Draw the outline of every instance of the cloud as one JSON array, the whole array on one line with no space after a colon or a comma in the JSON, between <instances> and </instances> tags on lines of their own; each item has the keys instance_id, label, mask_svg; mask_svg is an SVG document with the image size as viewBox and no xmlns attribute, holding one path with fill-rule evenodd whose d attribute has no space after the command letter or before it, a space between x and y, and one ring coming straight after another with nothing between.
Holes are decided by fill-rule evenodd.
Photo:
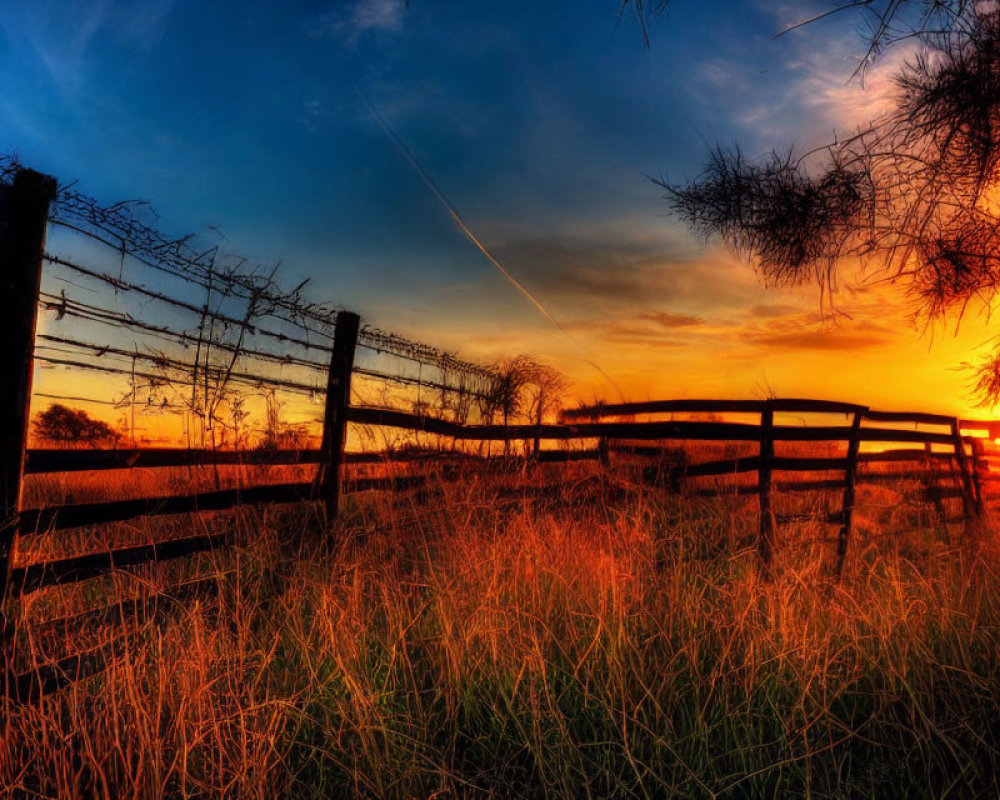
<instances>
[{"instance_id":1,"label":"cloud","mask_svg":"<svg viewBox=\"0 0 1000 800\"><path fill-rule=\"evenodd\" d=\"M800 2L781 3L757 2L759 12L773 19L773 33L787 30L787 34L755 51L754 61L741 50L712 55L701 62L692 73L694 91L716 107L724 107L727 120L741 128L738 137L750 154L797 145L803 151L854 133L893 109L899 94L894 79L901 68L912 59L920 44L916 39L899 42L857 74L868 47L864 32L856 26L862 18L856 13L837 14L816 23L786 30L810 18L811 12Z\"/></svg>"},{"instance_id":2,"label":"cloud","mask_svg":"<svg viewBox=\"0 0 1000 800\"><path fill-rule=\"evenodd\" d=\"M572 331L592 335L606 344L637 346L643 348L675 348L692 346L692 338L688 329L704 323L700 318L653 311L640 312L633 319L621 319L613 317L592 318L564 323L564 327ZM667 317L668 321L665 326L661 320L661 315ZM676 325L670 320L676 316Z\"/></svg>"},{"instance_id":3,"label":"cloud","mask_svg":"<svg viewBox=\"0 0 1000 800\"><path fill-rule=\"evenodd\" d=\"M853 351L873 349L889 344L892 340L892 330L873 321L862 321L857 323L830 325L817 324L815 315L803 315L797 318L787 317L747 331L747 342L760 347L799 350L828 351Z\"/></svg>"},{"instance_id":4,"label":"cloud","mask_svg":"<svg viewBox=\"0 0 1000 800\"><path fill-rule=\"evenodd\" d=\"M404 0L357 0L346 10L340 10L320 15L309 24L309 33L315 38L326 36L343 39L350 43L354 43L363 35L370 32L386 32L395 33L402 29L407 6Z\"/></svg>"},{"instance_id":5,"label":"cloud","mask_svg":"<svg viewBox=\"0 0 1000 800\"><path fill-rule=\"evenodd\" d=\"M828 56L813 49L804 54L802 58L790 66L793 70L802 74L796 92L803 106L821 114L842 130L851 130L862 127L892 111L898 102L899 92L894 79L907 62L911 61L918 47L918 42L907 45L899 45L867 69L862 77L851 80L848 69L831 69ZM857 64L846 57L841 61L853 70Z\"/></svg>"},{"instance_id":6,"label":"cloud","mask_svg":"<svg viewBox=\"0 0 1000 800\"><path fill-rule=\"evenodd\" d=\"M352 19L353 27L359 34L369 30L381 30L398 31L402 26L402 22L405 6L403 0L360 0L355 6Z\"/></svg>"},{"instance_id":7,"label":"cloud","mask_svg":"<svg viewBox=\"0 0 1000 800\"><path fill-rule=\"evenodd\" d=\"M751 316L765 318L770 318L786 316L799 313L802 310L797 306L785 303L759 303L749 308L748 312Z\"/></svg>"},{"instance_id":8,"label":"cloud","mask_svg":"<svg viewBox=\"0 0 1000 800\"><path fill-rule=\"evenodd\" d=\"M684 250L668 242L642 241L609 238L591 239L581 236L555 239L522 238L500 244L493 248L499 259L534 292L546 299L565 303L599 305L605 308L665 305L670 308L655 320L662 328L696 324L703 310L722 306L736 308L746 303L747 294L759 290L759 282L751 269L714 250L694 259Z\"/></svg>"},{"instance_id":9,"label":"cloud","mask_svg":"<svg viewBox=\"0 0 1000 800\"><path fill-rule=\"evenodd\" d=\"M652 322L661 327L670 329L696 326L704 324L705 320L700 317L682 313L659 311L649 311L639 315L640 319Z\"/></svg>"},{"instance_id":10,"label":"cloud","mask_svg":"<svg viewBox=\"0 0 1000 800\"><path fill-rule=\"evenodd\" d=\"M597 324L602 339L609 343L660 348L677 348L689 346L690 342L677 338L672 338L664 335L664 331L660 328L639 322L619 322L612 321Z\"/></svg>"},{"instance_id":11,"label":"cloud","mask_svg":"<svg viewBox=\"0 0 1000 800\"><path fill-rule=\"evenodd\" d=\"M752 338L751 342L760 346L787 349L833 351L851 351L869 349L886 344L885 339L861 335L818 330L779 334Z\"/></svg>"},{"instance_id":12,"label":"cloud","mask_svg":"<svg viewBox=\"0 0 1000 800\"><path fill-rule=\"evenodd\" d=\"M42 65L56 86L67 94L78 93L88 74L87 56L95 43L107 36L132 47L145 48L159 36L164 18L174 9L177 0L91 0L72 0L68 3L57 0L15 0L0 5L0 27L12 42L25 46Z\"/></svg>"}]
</instances>

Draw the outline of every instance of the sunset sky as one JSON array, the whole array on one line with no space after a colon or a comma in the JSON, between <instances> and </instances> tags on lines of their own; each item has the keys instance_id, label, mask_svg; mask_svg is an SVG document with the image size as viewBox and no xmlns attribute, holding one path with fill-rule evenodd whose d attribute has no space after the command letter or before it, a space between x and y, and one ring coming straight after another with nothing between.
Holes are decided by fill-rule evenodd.
<instances>
[{"instance_id":1,"label":"sunset sky","mask_svg":"<svg viewBox=\"0 0 1000 800\"><path fill-rule=\"evenodd\" d=\"M765 291L752 270L716 246L696 241L672 218L652 177L696 177L709 145L738 142L750 156L797 144L814 146L848 131L885 103L891 60L876 67L865 86L848 82L862 48L852 16L816 24L774 39L788 25L829 7L825 2L674 0L667 15L652 21L648 48L633 17L618 17L617 0L488 3L379 0L292 3L170 0L5 0L0 9L0 149L107 202L137 197L153 201L164 229L176 235L218 225L234 249L265 261L282 260L288 286L311 276L310 296L356 310L369 322L484 361L529 352L566 372L582 400L619 394L589 362L599 365L628 398L806 396L856 401L884 408L974 413L962 362L977 359L992 330L974 308L961 325L927 331L910 317L913 308L896 289L860 282L847 264L836 301L837 322L821 317L818 290ZM489 251L550 311L563 330L542 316L470 243L368 110L365 97L380 111Z\"/></svg>"}]
</instances>

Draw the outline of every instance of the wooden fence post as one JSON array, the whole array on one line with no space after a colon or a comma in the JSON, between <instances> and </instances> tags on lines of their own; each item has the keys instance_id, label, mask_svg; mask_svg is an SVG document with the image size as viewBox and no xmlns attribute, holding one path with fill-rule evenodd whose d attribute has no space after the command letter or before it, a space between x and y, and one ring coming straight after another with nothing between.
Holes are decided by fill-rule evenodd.
<instances>
[{"instance_id":1,"label":"wooden fence post","mask_svg":"<svg viewBox=\"0 0 1000 800\"><path fill-rule=\"evenodd\" d=\"M774 424L774 410L772 401L767 399L761 412L759 464L758 471L758 487L760 518L758 545L759 558L766 571L770 567L773 551L774 518L771 506L771 496L774 450L773 428Z\"/></svg>"},{"instance_id":2,"label":"wooden fence post","mask_svg":"<svg viewBox=\"0 0 1000 800\"><path fill-rule=\"evenodd\" d=\"M983 469L983 454L982 440L973 438L970 442L972 453L972 459L971 472L973 483L975 505L975 509L977 516L982 517L984 513L984 507L982 493L982 488L981 473Z\"/></svg>"},{"instance_id":3,"label":"wooden fence post","mask_svg":"<svg viewBox=\"0 0 1000 800\"><path fill-rule=\"evenodd\" d=\"M864 412L858 411L854 415L848 447L845 469L845 486L843 499L841 527L838 535L835 572L838 579L841 577L846 556L851 529L856 496L856 484L861 436L860 428Z\"/></svg>"},{"instance_id":4,"label":"wooden fence post","mask_svg":"<svg viewBox=\"0 0 1000 800\"><path fill-rule=\"evenodd\" d=\"M601 465L605 467L610 466L610 445L607 437L601 436L598 441L598 460Z\"/></svg>"},{"instance_id":5,"label":"wooden fence post","mask_svg":"<svg viewBox=\"0 0 1000 800\"><path fill-rule=\"evenodd\" d=\"M543 421L544 388L540 387L537 402L536 426L540 429ZM533 454L536 461L539 457L540 445L540 437L537 431L533 443Z\"/></svg>"},{"instance_id":6,"label":"wooden fence post","mask_svg":"<svg viewBox=\"0 0 1000 800\"><path fill-rule=\"evenodd\" d=\"M56 180L32 170L18 169L10 186L0 186L0 291L5 311L0 317L0 422L0 574L0 643L13 635L13 623L5 613L9 576L16 545L24 454L28 432L33 365L33 350L44 245L49 206L56 194Z\"/></svg>"},{"instance_id":7,"label":"wooden fence post","mask_svg":"<svg viewBox=\"0 0 1000 800\"><path fill-rule=\"evenodd\" d=\"M962 483L962 499L966 533L970 535L974 534L974 521L977 515L977 507L973 482L970 472L964 441L961 435L959 418L955 417L951 424L951 429L956 459Z\"/></svg>"},{"instance_id":8,"label":"wooden fence post","mask_svg":"<svg viewBox=\"0 0 1000 800\"><path fill-rule=\"evenodd\" d=\"M328 522L337 519L340 510L341 472L346 435L347 412L350 402L351 375L353 370L360 320L357 314L341 310L336 317L334 340L329 370L320 461L317 472L315 489L317 498L324 501Z\"/></svg>"}]
</instances>

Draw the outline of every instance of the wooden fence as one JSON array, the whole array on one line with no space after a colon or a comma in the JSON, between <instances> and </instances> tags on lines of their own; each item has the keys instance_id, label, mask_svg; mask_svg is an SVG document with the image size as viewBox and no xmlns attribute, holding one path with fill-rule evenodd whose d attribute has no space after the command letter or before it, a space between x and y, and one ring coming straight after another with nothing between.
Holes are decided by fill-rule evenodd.
<instances>
[{"instance_id":1,"label":"wooden fence","mask_svg":"<svg viewBox=\"0 0 1000 800\"><path fill-rule=\"evenodd\" d=\"M405 382L415 380L359 367L355 361L362 329L356 313L337 311L329 344L299 343L327 354L323 427L320 448L315 450L239 451L210 448L83 450L27 449L39 288L45 253L46 222L57 187L52 179L22 168L8 185L0 183L0 283L10 308L0 321L0 375L6 376L8 390L0 393L0 520L0 647L8 657L15 640L19 598L44 588L80 582L233 544L232 533L209 533L123 547L20 566L15 563L18 539L52 531L147 517L223 510L240 504L318 502L330 521L339 514L342 493L372 490L401 491L424 482L424 476L350 477L346 466L394 460L438 461L444 453L345 452L348 424L431 434L446 442L525 442L524 457L551 464L583 460L640 459L653 466L675 451L677 442L735 443L756 447L755 453L673 466L663 489L701 494L756 494L759 498L758 552L765 566L772 560L776 521L771 502L775 491L840 491L840 510L823 521L837 526L835 572L842 571L851 533L858 482L914 477L913 469L867 471L873 464L943 464L949 485L934 485L935 500L954 497L962 501L962 518L970 529L983 510L984 484L991 479L980 437L998 434L992 425L932 414L881 412L857 405L813 400L724 401L680 400L585 407L563 412L558 423L503 425L451 421L419 412L351 405L351 378L360 374ZM317 465L312 481L252 486L187 494L37 508L21 507L23 476L36 474L207 465L297 465ZM42 670L4 672L8 694L30 699L85 672L93 660L86 654L75 654ZM842 447L843 455L781 455L775 447L788 442ZM369 346L413 355L413 344L381 332L367 333ZM453 370L475 372L476 368L426 349L416 357L433 358ZM756 483L703 486L699 478L735 478L746 473L756 474ZM839 472L836 478L781 480L782 473ZM845 424L806 424L804 417L844 417ZM171 592L180 597L205 588L205 582L193 582ZM115 616L89 611L76 622ZM679 415L713 415L713 419L675 419ZM443 378L433 385L442 391L453 390ZM541 442L573 445L554 449L541 447ZM801 424L789 424L788 415L802 415Z\"/></svg>"}]
</instances>

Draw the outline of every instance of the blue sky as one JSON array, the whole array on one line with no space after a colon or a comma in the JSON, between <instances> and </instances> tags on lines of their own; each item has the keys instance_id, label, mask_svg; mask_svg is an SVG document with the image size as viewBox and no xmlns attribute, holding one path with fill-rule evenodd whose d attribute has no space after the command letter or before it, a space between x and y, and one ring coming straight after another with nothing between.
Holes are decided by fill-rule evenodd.
<instances>
[{"instance_id":1,"label":"blue sky","mask_svg":"<svg viewBox=\"0 0 1000 800\"><path fill-rule=\"evenodd\" d=\"M866 88L848 82L860 45L847 18L774 38L776 32L827 4L674 0L667 15L652 22L649 48L632 16L619 17L617 0L481 3L429 0L358 0L295 3L169 0L5 0L0 12L0 148L108 202L136 197L152 201L167 232L180 234L217 224L235 250L264 261L283 260L289 284L312 276L312 297L353 308L376 324L487 359L528 350L582 377L582 358L598 359L631 389L676 393L751 395L766 383L785 395L808 387L795 377L803 355L817 360L809 372L836 370L849 360L912 340L906 365L918 365L929 344L901 325L903 306L859 292L844 295L854 319L830 331L819 318L816 292L764 293L750 268L688 236L667 214L660 192L647 176L694 177L710 143L738 141L750 155L797 142L813 145L861 120L884 96L885 79L877 70ZM554 329L473 248L370 115L362 97L370 98L487 246L574 333L572 343ZM934 366L936 376L955 361L950 349Z\"/></svg>"}]
</instances>

